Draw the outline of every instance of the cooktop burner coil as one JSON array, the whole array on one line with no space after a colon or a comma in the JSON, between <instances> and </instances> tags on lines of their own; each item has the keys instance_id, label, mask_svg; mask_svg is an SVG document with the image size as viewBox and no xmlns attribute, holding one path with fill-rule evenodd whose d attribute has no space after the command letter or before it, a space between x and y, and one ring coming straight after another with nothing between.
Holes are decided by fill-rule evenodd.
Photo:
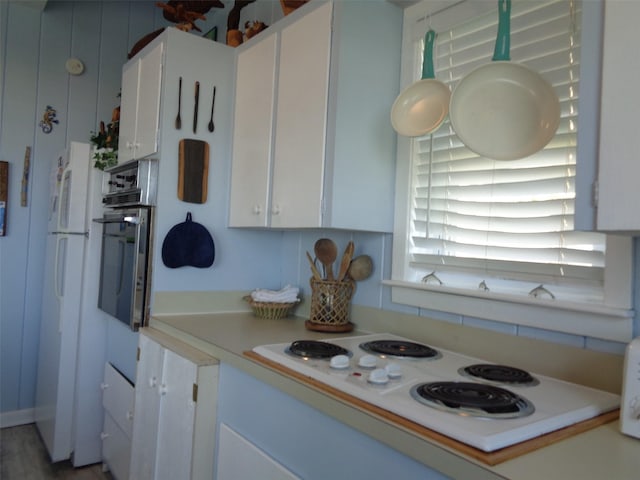
<instances>
[{"instance_id":1,"label":"cooktop burner coil","mask_svg":"<svg viewBox=\"0 0 640 480\"><path fill-rule=\"evenodd\" d=\"M349 350L334 344L328 342L309 340L298 340L293 342L287 347L286 352L291 355L298 357L304 357L318 359L329 359L337 355L344 355L351 356L352 354Z\"/></svg>"},{"instance_id":2,"label":"cooktop burner coil","mask_svg":"<svg viewBox=\"0 0 640 480\"><path fill-rule=\"evenodd\" d=\"M441 355L438 351L426 345L407 341L397 340L376 340L362 343L358 346L366 352L396 357L427 358L435 359L440 357Z\"/></svg>"},{"instance_id":3,"label":"cooktop burner coil","mask_svg":"<svg viewBox=\"0 0 640 480\"><path fill-rule=\"evenodd\" d=\"M493 383L517 386L534 386L539 384L539 381L528 372L514 367L495 364L476 364L463 367L458 370L461 375L472 378L486 380Z\"/></svg>"},{"instance_id":4,"label":"cooktop burner coil","mask_svg":"<svg viewBox=\"0 0 640 480\"><path fill-rule=\"evenodd\" d=\"M535 410L533 404L526 399L508 390L492 385L470 382L455 382L443 381L418 384L411 388L411 394L414 399L426 405L442 410L464 416L470 416L488 418L498 418L503 419L524 417L532 414Z\"/></svg>"}]
</instances>

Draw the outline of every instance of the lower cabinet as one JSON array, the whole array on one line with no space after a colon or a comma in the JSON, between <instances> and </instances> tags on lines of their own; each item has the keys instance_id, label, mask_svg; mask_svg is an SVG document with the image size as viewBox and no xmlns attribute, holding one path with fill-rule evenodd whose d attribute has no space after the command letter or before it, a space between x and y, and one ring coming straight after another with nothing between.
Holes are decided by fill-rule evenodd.
<instances>
[{"instance_id":1,"label":"lower cabinet","mask_svg":"<svg viewBox=\"0 0 640 480\"><path fill-rule=\"evenodd\" d=\"M130 478L136 480L165 479L169 480L212 479L215 451L217 388L219 367L216 359L159 331L149 328L140 329L132 441Z\"/></svg>"},{"instance_id":2,"label":"lower cabinet","mask_svg":"<svg viewBox=\"0 0 640 480\"><path fill-rule=\"evenodd\" d=\"M220 426L216 480L259 479L295 480L300 478L287 469L248 440L233 430L223 422Z\"/></svg>"},{"instance_id":3,"label":"lower cabinet","mask_svg":"<svg viewBox=\"0 0 640 480\"><path fill-rule=\"evenodd\" d=\"M134 403L134 386L116 369L109 362L105 366L102 388L103 392L104 422L102 434L102 456L104 469L110 471L115 480L128 480L130 461Z\"/></svg>"}]
</instances>

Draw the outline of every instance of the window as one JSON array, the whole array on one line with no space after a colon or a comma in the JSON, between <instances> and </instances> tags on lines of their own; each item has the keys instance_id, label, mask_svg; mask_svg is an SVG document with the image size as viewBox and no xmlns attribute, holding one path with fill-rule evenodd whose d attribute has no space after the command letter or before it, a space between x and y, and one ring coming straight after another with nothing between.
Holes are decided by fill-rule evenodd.
<instances>
[{"instance_id":1,"label":"window","mask_svg":"<svg viewBox=\"0 0 640 480\"><path fill-rule=\"evenodd\" d=\"M410 139L399 136L397 215L393 257L392 298L396 302L477 317L622 341L631 339L630 267L631 241L593 232L574 231L577 154L580 103L579 93L580 79L583 8L593 8L578 0L511 1L511 61L527 65L551 82L561 102L561 122L555 136L541 152L517 161L499 161L477 156L459 140L448 120L431 135ZM429 27L438 32L434 52L435 76L453 88L466 73L491 60L497 29L497 1L466 1L458 2L423 2L405 10L403 50L403 77L406 85L418 79L422 70L423 37Z\"/></svg>"}]
</instances>

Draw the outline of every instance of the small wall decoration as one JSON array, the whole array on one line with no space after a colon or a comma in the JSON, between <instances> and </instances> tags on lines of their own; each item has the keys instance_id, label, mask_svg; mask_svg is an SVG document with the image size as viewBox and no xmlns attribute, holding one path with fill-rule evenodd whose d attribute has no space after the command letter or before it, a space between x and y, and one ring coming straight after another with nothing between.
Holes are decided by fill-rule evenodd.
<instances>
[{"instance_id":1,"label":"small wall decoration","mask_svg":"<svg viewBox=\"0 0 640 480\"><path fill-rule=\"evenodd\" d=\"M241 10L248 5L256 1L257 0L235 0L233 6L228 14L227 23L226 44L230 46L235 47L243 43L243 33L240 29L240 18Z\"/></svg>"},{"instance_id":2,"label":"small wall decoration","mask_svg":"<svg viewBox=\"0 0 640 480\"><path fill-rule=\"evenodd\" d=\"M47 105L43 118L40 122L39 125L42 130L45 134L49 134L52 131L54 123L58 125L59 121L56 117L56 111L51 105Z\"/></svg>"},{"instance_id":3,"label":"small wall decoration","mask_svg":"<svg viewBox=\"0 0 640 480\"><path fill-rule=\"evenodd\" d=\"M28 187L29 181L30 163L31 147L27 145L25 152L24 158L23 173L21 187L21 206L26 207L28 204Z\"/></svg>"},{"instance_id":4,"label":"small wall decoration","mask_svg":"<svg viewBox=\"0 0 640 480\"><path fill-rule=\"evenodd\" d=\"M9 163L5 161L0 161L0 236L6 236L6 218L8 195L8 179Z\"/></svg>"},{"instance_id":5,"label":"small wall decoration","mask_svg":"<svg viewBox=\"0 0 640 480\"><path fill-rule=\"evenodd\" d=\"M205 14L212 8L224 8L224 4L219 0L197 0L193 1L179 0L169 0L167 3L157 2L156 6L160 7L163 11L163 17L167 20L176 24L175 27L183 31L188 32L194 30L201 32L201 30L195 23L196 20L206 20ZM128 54L127 58L130 59L164 31L164 26L146 35L136 42ZM214 34L217 38L217 30L212 29L204 35Z\"/></svg>"}]
</instances>

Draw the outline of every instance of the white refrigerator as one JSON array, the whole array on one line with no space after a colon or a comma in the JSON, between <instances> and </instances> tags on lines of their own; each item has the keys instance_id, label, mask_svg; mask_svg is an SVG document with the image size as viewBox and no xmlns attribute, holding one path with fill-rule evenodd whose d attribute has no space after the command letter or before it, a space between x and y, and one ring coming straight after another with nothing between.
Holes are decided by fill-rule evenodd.
<instances>
[{"instance_id":1,"label":"white refrigerator","mask_svg":"<svg viewBox=\"0 0 640 480\"><path fill-rule=\"evenodd\" d=\"M90 144L72 142L53 161L50 180L49 218L46 246L35 414L36 423L52 461L71 459L75 467L101 462L101 434L103 418L101 381L105 361L108 316L97 308L101 239L101 227L90 219L102 217L102 172L92 168Z\"/></svg>"}]
</instances>

